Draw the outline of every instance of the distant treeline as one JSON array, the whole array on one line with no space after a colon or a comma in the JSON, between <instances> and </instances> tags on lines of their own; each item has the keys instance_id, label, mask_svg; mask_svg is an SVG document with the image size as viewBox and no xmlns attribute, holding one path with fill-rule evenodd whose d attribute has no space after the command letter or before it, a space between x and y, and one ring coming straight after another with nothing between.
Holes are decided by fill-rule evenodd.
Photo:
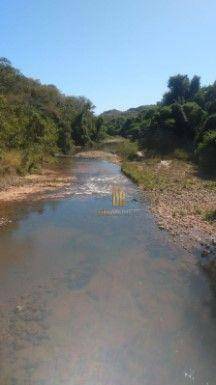
<instances>
[{"instance_id":1,"label":"distant treeline","mask_svg":"<svg viewBox=\"0 0 216 385\"><path fill-rule=\"evenodd\" d=\"M190 80L187 75L178 74L169 78L168 85L168 92L164 94L162 101L152 106L144 106L137 109L129 110L125 114L115 110L102 114L108 135L118 135L138 141L139 145L152 155L167 155L175 152L176 154L190 156L199 164L202 169L211 173L216 173L216 82L206 87L200 87L200 77L195 76Z\"/></svg>"},{"instance_id":2,"label":"distant treeline","mask_svg":"<svg viewBox=\"0 0 216 385\"><path fill-rule=\"evenodd\" d=\"M18 70L12 66L10 62L5 58L0 58L0 171L2 174L7 167L7 159L16 164L22 172L29 172L42 161L44 157L52 156L57 153L69 154L73 149L74 145L87 145L99 140L103 134L102 131L102 119L94 116L94 107L90 101L83 97L65 96L53 85L42 85L39 80L34 80L25 76Z\"/></svg>"}]
</instances>

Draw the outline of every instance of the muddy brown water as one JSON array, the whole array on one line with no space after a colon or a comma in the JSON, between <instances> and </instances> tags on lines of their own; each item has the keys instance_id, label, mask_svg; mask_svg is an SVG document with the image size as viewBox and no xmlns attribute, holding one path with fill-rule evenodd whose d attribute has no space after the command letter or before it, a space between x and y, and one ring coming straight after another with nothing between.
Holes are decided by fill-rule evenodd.
<instances>
[{"instance_id":1,"label":"muddy brown water","mask_svg":"<svg viewBox=\"0 0 216 385\"><path fill-rule=\"evenodd\" d=\"M138 188L121 173L119 166L98 160L78 160L72 163L67 160L67 172L76 176L76 180L69 188L46 196L44 200L12 204L1 209L0 216L8 216L13 221L0 231L0 385L184 385L188 384L205 385L216 385L216 300L205 275L199 268L195 257L173 243L169 235L158 229ZM112 190L114 184L126 192L125 207L112 206Z\"/></svg>"}]
</instances>

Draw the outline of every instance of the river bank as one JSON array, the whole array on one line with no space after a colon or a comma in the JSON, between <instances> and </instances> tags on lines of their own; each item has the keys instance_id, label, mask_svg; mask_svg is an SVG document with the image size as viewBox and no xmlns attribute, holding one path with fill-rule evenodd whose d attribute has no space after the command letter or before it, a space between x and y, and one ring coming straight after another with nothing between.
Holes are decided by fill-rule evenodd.
<instances>
[{"instance_id":1,"label":"river bank","mask_svg":"<svg viewBox=\"0 0 216 385\"><path fill-rule=\"evenodd\" d=\"M168 230L173 236L176 241L183 247L189 251L200 251L202 265L211 273L216 273L216 224L214 216L216 205L216 181L208 179L202 179L198 174L197 170L193 164L187 162L176 160L164 161L154 159L150 159L140 162L127 162L122 165L122 171L136 183L137 183L149 198L151 209L161 229Z\"/></svg>"},{"instance_id":2,"label":"river bank","mask_svg":"<svg viewBox=\"0 0 216 385\"><path fill-rule=\"evenodd\" d=\"M174 243L166 232L160 231L149 211L149 206L139 187L122 174L119 165L96 159L78 159L74 161L65 159L65 167L76 178L62 198L58 199L59 193L48 194L45 200L8 203L13 222L1 232L0 265L1 286L0 303L1 348L0 353L0 384L33 385L50 385L50 379L54 379L53 384L76 385L80 383L134 385L188 385L190 381L197 385L214 385L216 348L215 299L207 278L199 268L196 258ZM130 211L131 215L98 216L101 210L112 210L112 184L122 187L126 196L125 209ZM49 195L56 196L54 201Z\"/></svg>"},{"instance_id":3,"label":"river bank","mask_svg":"<svg viewBox=\"0 0 216 385\"><path fill-rule=\"evenodd\" d=\"M14 201L18 201L26 199L30 196L33 198L37 199L37 194L45 193L49 191L53 191L60 188L68 186L72 182L73 178L67 175L61 174L61 169L55 168L50 168L46 167L41 169L39 173L31 174L24 176L12 175L14 176L9 175L5 177L0 180L0 203Z\"/></svg>"},{"instance_id":4,"label":"river bank","mask_svg":"<svg viewBox=\"0 0 216 385\"><path fill-rule=\"evenodd\" d=\"M57 191L61 189L67 188L74 180L74 176L70 174L62 167L60 162L53 165L43 165L37 173L21 176L15 173L6 175L0 178L0 208L4 208L4 206L14 202L18 202L28 200L39 200L44 198L48 193ZM0 217L0 228L10 223L10 218L4 215Z\"/></svg>"},{"instance_id":5,"label":"river bank","mask_svg":"<svg viewBox=\"0 0 216 385\"><path fill-rule=\"evenodd\" d=\"M215 255L216 231L216 224L215 220L210 220L216 206L216 182L212 180L202 179L198 174L195 166L190 163L176 160L164 161L150 159L136 162L122 162L122 171L136 183L137 183L149 198L150 202L150 206L160 228L168 230L173 236L175 240L185 248L190 251L201 248L204 266L207 260L212 266L212 260ZM10 202L24 200L30 198L34 200L41 199L45 194L66 188L72 184L75 177L64 166L56 165L42 167L39 173L21 177L16 175L1 178L0 183L0 205ZM73 158L80 159L102 159L113 163L120 164L121 160L119 156L108 151L96 150L84 150L77 153ZM0 221L0 226L6 224L3 217Z\"/></svg>"},{"instance_id":6,"label":"river bank","mask_svg":"<svg viewBox=\"0 0 216 385\"><path fill-rule=\"evenodd\" d=\"M42 198L44 194L66 188L72 184L75 179L75 176L71 175L71 169L65 168L65 163L61 160L68 159L102 159L116 164L120 163L120 158L115 154L99 150L89 150L87 151L80 151L73 157L60 158L60 160L54 164L50 165L44 164L39 171L32 174L28 174L24 176L21 176L14 172L12 174L8 174L0 178L0 205L11 202L25 200L29 198L33 200L37 200ZM3 225L3 221L0 221L0 226Z\"/></svg>"},{"instance_id":7,"label":"river bank","mask_svg":"<svg viewBox=\"0 0 216 385\"><path fill-rule=\"evenodd\" d=\"M77 153L74 157L78 159L99 159L106 160L113 163L118 164L122 161L121 160L120 157L116 154L109 152L101 150L88 150L86 151L82 151Z\"/></svg>"}]
</instances>

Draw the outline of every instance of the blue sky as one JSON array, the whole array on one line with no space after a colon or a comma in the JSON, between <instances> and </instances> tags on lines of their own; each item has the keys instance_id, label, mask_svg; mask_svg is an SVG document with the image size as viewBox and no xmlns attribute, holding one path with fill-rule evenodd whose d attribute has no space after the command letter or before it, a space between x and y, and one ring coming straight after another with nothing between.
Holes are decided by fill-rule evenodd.
<instances>
[{"instance_id":1,"label":"blue sky","mask_svg":"<svg viewBox=\"0 0 216 385\"><path fill-rule=\"evenodd\" d=\"M86 95L97 107L97 112L113 108L124 109L144 104L154 103L160 99L166 88L167 81L169 76L178 73L187 73L191 76L196 73L202 77L202 83L207 84L216 80L216 0L184 0L178 1L170 0L44 0L0 0L0 20L1 26L0 49L0 56L5 56L26 75L39 79L43 82L57 85L65 94Z\"/></svg>"}]
</instances>

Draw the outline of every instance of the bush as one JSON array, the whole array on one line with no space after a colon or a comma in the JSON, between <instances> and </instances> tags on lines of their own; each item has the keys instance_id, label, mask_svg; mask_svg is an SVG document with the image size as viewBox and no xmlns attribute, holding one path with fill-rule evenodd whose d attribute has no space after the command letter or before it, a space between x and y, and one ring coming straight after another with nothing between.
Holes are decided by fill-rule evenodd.
<instances>
[{"instance_id":1,"label":"bush","mask_svg":"<svg viewBox=\"0 0 216 385\"><path fill-rule=\"evenodd\" d=\"M199 165L203 171L208 172L206 173L216 175L216 131L209 131L203 135L202 140L198 145L196 150L196 154L198 159Z\"/></svg>"},{"instance_id":2,"label":"bush","mask_svg":"<svg viewBox=\"0 0 216 385\"><path fill-rule=\"evenodd\" d=\"M124 159L132 160L136 158L138 150L138 145L136 142L132 142L128 140L125 140L117 146L117 150L116 150L119 155Z\"/></svg>"},{"instance_id":3,"label":"bush","mask_svg":"<svg viewBox=\"0 0 216 385\"><path fill-rule=\"evenodd\" d=\"M189 156L188 152L184 149L182 148L178 148L174 150L173 154L174 158L179 159L177 160L187 161L189 160Z\"/></svg>"},{"instance_id":4,"label":"bush","mask_svg":"<svg viewBox=\"0 0 216 385\"><path fill-rule=\"evenodd\" d=\"M206 218L204 219L210 222L212 222L216 221L216 208L215 210L211 210L206 213L204 218Z\"/></svg>"},{"instance_id":5,"label":"bush","mask_svg":"<svg viewBox=\"0 0 216 385\"><path fill-rule=\"evenodd\" d=\"M9 151L0 150L0 176L3 176L7 174L13 174L17 172L17 171L21 165L22 160L22 156L21 151L15 150L16 149L12 150L7 150Z\"/></svg>"},{"instance_id":6,"label":"bush","mask_svg":"<svg viewBox=\"0 0 216 385\"><path fill-rule=\"evenodd\" d=\"M216 114L212 114L214 115L210 115L206 121L204 126L203 131L216 131Z\"/></svg>"},{"instance_id":7,"label":"bush","mask_svg":"<svg viewBox=\"0 0 216 385\"><path fill-rule=\"evenodd\" d=\"M20 151L14 149L14 150L7 151L2 157L2 162L6 164L8 166L16 169L18 167L21 165L22 156Z\"/></svg>"},{"instance_id":8,"label":"bush","mask_svg":"<svg viewBox=\"0 0 216 385\"><path fill-rule=\"evenodd\" d=\"M40 146L34 144L23 151L22 157L22 161L20 165L17 169L17 171L20 175L24 175L28 173L32 173L36 171L40 168L41 162L42 164L44 154L41 150Z\"/></svg>"}]
</instances>

